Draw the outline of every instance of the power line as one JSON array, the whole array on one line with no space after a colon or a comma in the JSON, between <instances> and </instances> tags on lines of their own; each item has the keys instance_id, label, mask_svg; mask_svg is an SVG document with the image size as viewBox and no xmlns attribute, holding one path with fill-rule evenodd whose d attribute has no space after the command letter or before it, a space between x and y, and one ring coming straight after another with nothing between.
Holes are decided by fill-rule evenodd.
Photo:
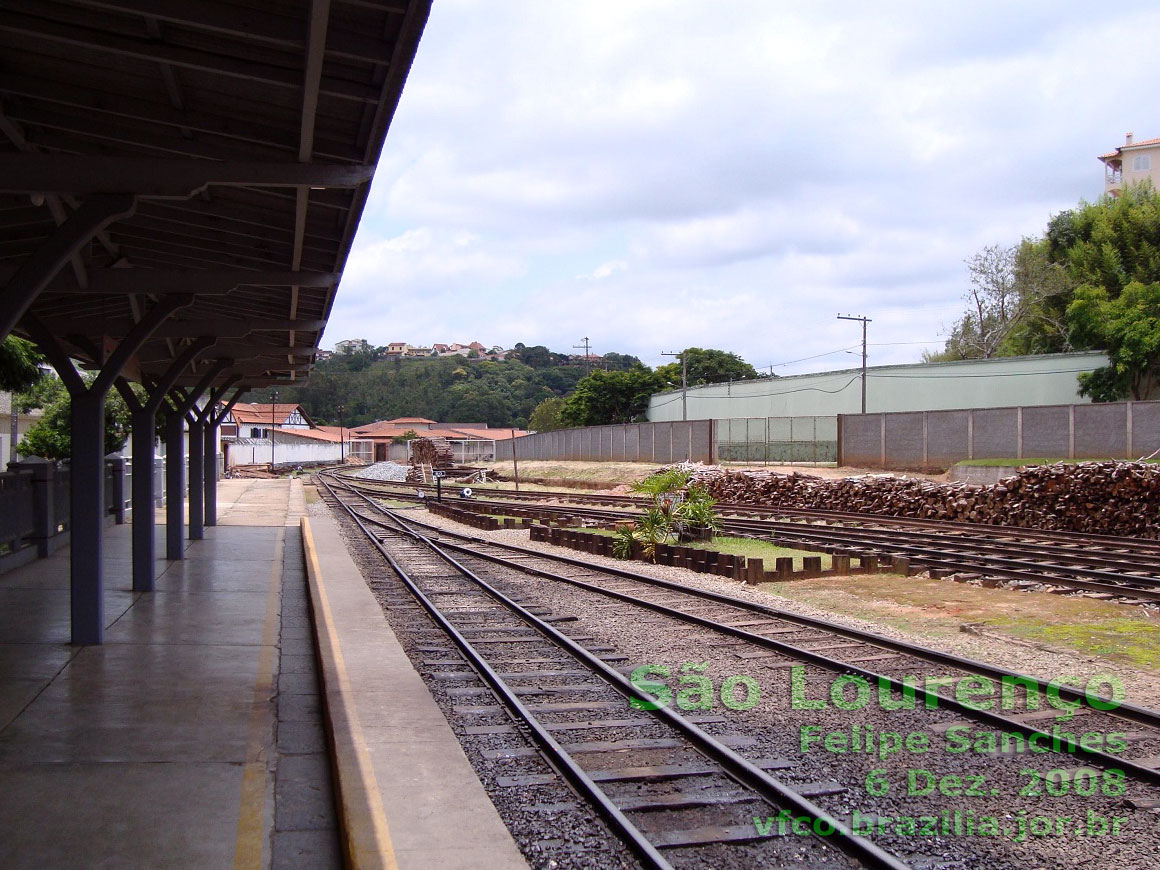
<instances>
[{"instance_id":1,"label":"power line","mask_svg":"<svg viewBox=\"0 0 1160 870\"><path fill-rule=\"evenodd\" d=\"M841 353L856 348L857 345L847 347L815 355L790 361L772 364L764 364L758 367L760 369L782 367L796 363L820 358Z\"/></svg>"}]
</instances>

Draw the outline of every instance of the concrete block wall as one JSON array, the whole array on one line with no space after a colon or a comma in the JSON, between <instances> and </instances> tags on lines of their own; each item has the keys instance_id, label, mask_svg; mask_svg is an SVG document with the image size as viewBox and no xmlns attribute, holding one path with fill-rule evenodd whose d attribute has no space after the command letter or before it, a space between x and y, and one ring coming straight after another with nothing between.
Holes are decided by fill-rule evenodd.
<instances>
[{"instance_id":1,"label":"concrete block wall","mask_svg":"<svg viewBox=\"0 0 1160 870\"><path fill-rule=\"evenodd\" d=\"M1138 459L1160 449L1160 401L1094 404L995 408L852 415L839 415L839 464L850 466L889 469L944 469L962 460L1044 458L1094 459L1105 458Z\"/></svg>"},{"instance_id":2,"label":"concrete block wall","mask_svg":"<svg viewBox=\"0 0 1160 870\"><path fill-rule=\"evenodd\" d=\"M568 429L538 433L511 440L496 442L496 460L512 460L514 449L517 460L654 462L659 464L686 461L716 462L715 424L711 419L682 422L625 424Z\"/></svg>"}]
</instances>

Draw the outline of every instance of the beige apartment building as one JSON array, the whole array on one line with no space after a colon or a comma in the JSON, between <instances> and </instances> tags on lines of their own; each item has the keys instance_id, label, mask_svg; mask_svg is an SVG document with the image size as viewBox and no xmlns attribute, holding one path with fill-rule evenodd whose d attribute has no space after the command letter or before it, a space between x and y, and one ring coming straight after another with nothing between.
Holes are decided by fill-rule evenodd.
<instances>
[{"instance_id":1,"label":"beige apartment building","mask_svg":"<svg viewBox=\"0 0 1160 870\"><path fill-rule=\"evenodd\" d=\"M1114 150L1099 157L1105 166L1105 193L1118 197L1125 186L1147 179L1160 190L1160 137L1138 142L1134 141L1133 133L1129 132L1125 137L1125 143Z\"/></svg>"}]
</instances>

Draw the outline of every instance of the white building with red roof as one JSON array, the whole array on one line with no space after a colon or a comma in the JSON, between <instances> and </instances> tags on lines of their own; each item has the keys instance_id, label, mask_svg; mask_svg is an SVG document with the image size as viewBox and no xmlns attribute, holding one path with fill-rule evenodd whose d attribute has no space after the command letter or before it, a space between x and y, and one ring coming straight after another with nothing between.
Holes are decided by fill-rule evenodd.
<instances>
[{"instance_id":1,"label":"white building with red roof","mask_svg":"<svg viewBox=\"0 0 1160 870\"><path fill-rule=\"evenodd\" d=\"M1160 189L1160 137L1136 142L1133 133L1126 133L1124 144L1098 158L1105 166L1105 193L1118 197L1126 186L1148 180L1155 188Z\"/></svg>"},{"instance_id":2,"label":"white building with red roof","mask_svg":"<svg viewBox=\"0 0 1160 870\"><path fill-rule=\"evenodd\" d=\"M316 425L298 403L237 403L222 421L221 435L227 468L245 465L309 466L344 462L352 453L352 431L342 427Z\"/></svg>"}]
</instances>

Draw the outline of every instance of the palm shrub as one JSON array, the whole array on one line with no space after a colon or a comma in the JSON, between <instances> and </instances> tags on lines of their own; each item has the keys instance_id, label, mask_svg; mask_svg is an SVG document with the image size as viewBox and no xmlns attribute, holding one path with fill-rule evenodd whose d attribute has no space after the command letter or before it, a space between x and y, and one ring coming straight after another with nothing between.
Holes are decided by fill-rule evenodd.
<instances>
[{"instance_id":1,"label":"palm shrub","mask_svg":"<svg viewBox=\"0 0 1160 870\"><path fill-rule=\"evenodd\" d=\"M613 556L618 559L626 560L632 558L633 545L638 539L634 523L634 526L623 526L616 529L614 534L613 543Z\"/></svg>"},{"instance_id":2,"label":"palm shrub","mask_svg":"<svg viewBox=\"0 0 1160 870\"><path fill-rule=\"evenodd\" d=\"M644 556L655 563L657 544L667 543L672 533L671 517L662 507L655 505L646 510L644 517L637 522L636 537L641 542Z\"/></svg>"},{"instance_id":3,"label":"palm shrub","mask_svg":"<svg viewBox=\"0 0 1160 870\"><path fill-rule=\"evenodd\" d=\"M680 540L702 540L711 539L712 535L721 530L720 522L714 507L716 501L703 486L690 486L687 491L684 500L673 509L673 520Z\"/></svg>"}]
</instances>

